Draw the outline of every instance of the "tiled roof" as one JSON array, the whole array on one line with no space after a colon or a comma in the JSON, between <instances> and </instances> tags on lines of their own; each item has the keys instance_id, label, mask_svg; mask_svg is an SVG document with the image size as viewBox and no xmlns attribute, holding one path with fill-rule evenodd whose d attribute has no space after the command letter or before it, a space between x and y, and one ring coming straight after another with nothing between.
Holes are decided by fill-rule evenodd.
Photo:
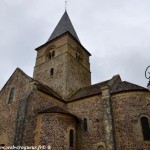
<instances>
[{"instance_id":1,"label":"tiled roof","mask_svg":"<svg viewBox=\"0 0 150 150\"><path fill-rule=\"evenodd\" d=\"M101 86L105 85L106 83L107 85L110 80L109 80L96 84L83 88L80 89L74 94L70 97L70 100L74 100L82 98L91 96L101 93Z\"/></svg>"},{"instance_id":2,"label":"tiled roof","mask_svg":"<svg viewBox=\"0 0 150 150\"><path fill-rule=\"evenodd\" d=\"M147 91L149 90L145 88L138 85L136 85L132 83L126 82L128 81L124 81L119 84L118 85L116 88L112 89L111 93L115 93L129 91L137 91L138 90L143 91Z\"/></svg>"},{"instance_id":3,"label":"tiled roof","mask_svg":"<svg viewBox=\"0 0 150 150\"><path fill-rule=\"evenodd\" d=\"M66 11L65 12L61 19L54 30L47 42L48 42L54 39L67 32L69 32L79 43L80 41L73 26L69 17Z\"/></svg>"},{"instance_id":4,"label":"tiled roof","mask_svg":"<svg viewBox=\"0 0 150 150\"><path fill-rule=\"evenodd\" d=\"M75 117L76 118L78 117L74 115L70 113L70 112L63 109L58 106L53 106L53 107L46 109L38 113L56 113L67 114Z\"/></svg>"}]
</instances>

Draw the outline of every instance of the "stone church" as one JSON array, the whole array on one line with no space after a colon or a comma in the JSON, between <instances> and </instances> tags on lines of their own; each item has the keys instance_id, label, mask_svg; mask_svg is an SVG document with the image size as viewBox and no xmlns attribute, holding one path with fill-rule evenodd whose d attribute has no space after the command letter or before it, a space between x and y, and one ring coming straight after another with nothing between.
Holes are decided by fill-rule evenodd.
<instances>
[{"instance_id":1,"label":"stone church","mask_svg":"<svg viewBox=\"0 0 150 150\"><path fill-rule=\"evenodd\" d=\"M120 75L114 75L111 79L92 85L91 84L91 75L89 58L91 55L84 47L81 43L66 11L65 12L54 30L47 42L35 49L37 53L36 61L34 69L33 78L24 73L21 69L17 68L0 91L0 143L1 149L5 146L37 146L41 145L50 146L52 150L150 150L150 92L145 88L135 84L126 81L122 81Z\"/></svg>"}]
</instances>

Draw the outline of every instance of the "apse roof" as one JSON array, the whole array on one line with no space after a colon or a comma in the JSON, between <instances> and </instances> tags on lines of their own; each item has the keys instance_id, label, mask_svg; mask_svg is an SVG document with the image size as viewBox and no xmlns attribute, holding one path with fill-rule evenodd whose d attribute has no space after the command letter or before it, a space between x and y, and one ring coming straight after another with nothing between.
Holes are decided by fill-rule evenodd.
<instances>
[{"instance_id":1,"label":"apse roof","mask_svg":"<svg viewBox=\"0 0 150 150\"><path fill-rule=\"evenodd\" d=\"M59 107L60 106L55 106L51 107L40 112L39 111L40 115L42 113L58 113L63 114L70 115L74 117L78 120L78 117L68 111L64 109Z\"/></svg>"},{"instance_id":2,"label":"apse roof","mask_svg":"<svg viewBox=\"0 0 150 150\"><path fill-rule=\"evenodd\" d=\"M131 91L148 91L148 89L135 84L125 81L121 82L120 83L116 88L115 88L111 90L112 95L114 93L122 92Z\"/></svg>"},{"instance_id":3,"label":"apse roof","mask_svg":"<svg viewBox=\"0 0 150 150\"><path fill-rule=\"evenodd\" d=\"M73 26L66 10L59 22L49 38L47 42L48 42L54 39L67 32L69 32L80 44L80 41Z\"/></svg>"}]
</instances>

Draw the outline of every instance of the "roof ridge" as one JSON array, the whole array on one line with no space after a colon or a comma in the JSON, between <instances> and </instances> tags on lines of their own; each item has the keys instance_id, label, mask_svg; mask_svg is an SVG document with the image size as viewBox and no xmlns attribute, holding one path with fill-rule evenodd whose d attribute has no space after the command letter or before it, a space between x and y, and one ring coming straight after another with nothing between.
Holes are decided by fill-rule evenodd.
<instances>
[{"instance_id":1,"label":"roof ridge","mask_svg":"<svg viewBox=\"0 0 150 150\"><path fill-rule=\"evenodd\" d=\"M117 93L131 91L136 91L134 90L138 91L136 90L141 91L148 91L148 89L139 85L126 81L123 81L119 83L117 87L111 90L111 92L112 94Z\"/></svg>"},{"instance_id":2,"label":"roof ridge","mask_svg":"<svg viewBox=\"0 0 150 150\"><path fill-rule=\"evenodd\" d=\"M42 91L47 93L53 95L55 97L59 98L60 100L63 100L63 98L61 97L62 96L57 93L56 91L53 90L53 89L37 80L33 80L37 82L37 86L39 86L39 90L42 90ZM46 91L47 89L43 89L41 86L43 86L44 88L47 88L52 91L51 92L53 92L53 93L50 93L50 91ZM40 86L40 85L42 85Z\"/></svg>"},{"instance_id":3,"label":"roof ridge","mask_svg":"<svg viewBox=\"0 0 150 150\"><path fill-rule=\"evenodd\" d=\"M7 85L8 81L12 78L15 73L15 72L19 71L20 72L27 78L32 81L35 80L29 76L22 70L21 70L18 66L10 76L6 82L0 90L0 93L6 85Z\"/></svg>"},{"instance_id":4,"label":"roof ridge","mask_svg":"<svg viewBox=\"0 0 150 150\"><path fill-rule=\"evenodd\" d=\"M148 89L140 85L138 85L134 83L127 81L123 81L121 82L126 82L126 83L134 85L142 88L146 89Z\"/></svg>"},{"instance_id":5,"label":"roof ridge","mask_svg":"<svg viewBox=\"0 0 150 150\"><path fill-rule=\"evenodd\" d=\"M33 78L26 74L23 70L18 67L17 67L15 71L14 72L18 70L19 71L23 74L28 78L32 80L35 80Z\"/></svg>"},{"instance_id":6,"label":"roof ridge","mask_svg":"<svg viewBox=\"0 0 150 150\"><path fill-rule=\"evenodd\" d=\"M90 86L98 85L99 84L103 84L110 81L110 79L107 80L93 84Z\"/></svg>"}]
</instances>

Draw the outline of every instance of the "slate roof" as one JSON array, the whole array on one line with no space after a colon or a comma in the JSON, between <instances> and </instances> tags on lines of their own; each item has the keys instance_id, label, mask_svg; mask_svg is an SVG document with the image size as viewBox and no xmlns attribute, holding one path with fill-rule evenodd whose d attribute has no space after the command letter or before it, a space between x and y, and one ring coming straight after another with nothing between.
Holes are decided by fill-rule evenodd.
<instances>
[{"instance_id":1,"label":"slate roof","mask_svg":"<svg viewBox=\"0 0 150 150\"><path fill-rule=\"evenodd\" d=\"M63 109L58 106L53 106L53 107L46 109L38 113L57 113L66 114L76 117L74 118L78 118L78 117L72 114L68 111Z\"/></svg>"},{"instance_id":2,"label":"slate roof","mask_svg":"<svg viewBox=\"0 0 150 150\"><path fill-rule=\"evenodd\" d=\"M50 37L47 42L48 42L54 39L67 32L69 32L80 44L80 41L73 26L69 17L66 11L65 12L57 25Z\"/></svg>"},{"instance_id":3,"label":"slate roof","mask_svg":"<svg viewBox=\"0 0 150 150\"><path fill-rule=\"evenodd\" d=\"M111 91L110 90L110 94L119 93L119 92L134 91L145 91L149 92L149 90L148 89L132 83L130 83L126 81L121 81L121 80L119 81L121 82L116 85L110 85L110 83L118 78L118 75L116 77L115 75L112 79L101 82L87 87L81 88L72 95L68 100L71 101L84 98L86 97L93 96L99 94L101 94L102 93L101 88L102 86L107 85L109 86ZM43 84L38 82L37 86L38 88L38 90L40 90L57 98L64 101L61 96L60 96L54 91L49 87L47 85L43 85ZM120 79L120 75L119 77Z\"/></svg>"},{"instance_id":4,"label":"slate roof","mask_svg":"<svg viewBox=\"0 0 150 150\"><path fill-rule=\"evenodd\" d=\"M114 93L122 92L131 91L147 91L149 90L145 88L138 85L136 85L132 83L126 82L128 81L124 81L120 83L120 85L119 83L117 87L111 90L112 95Z\"/></svg>"},{"instance_id":5,"label":"slate roof","mask_svg":"<svg viewBox=\"0 0 150 150\"><path fill-rule=\"evenodd\" d=\"M102 93L101 88L103 86L107 85L110 89L110 94L118 93L118 92L135 91L148 91L148 89L125 81L121 81L121 79L119 75L116 75L112 77L112 79L96 84L83 88L80 89L72 95L69 99L71 101L80 99L91 96L95 95L100 94Z\"/></svg>"},{"instance_id":6,"label":"slate roof","mask_svg":"<svg viewBox=\"0 0 150 150\"><path fill-rule=\"evenodd\" d=\"M107 85L110 80L109 80L96 84L83 88L79 89L76 93L71 96L70 99L71 101L74 100L87 97L92 96L98 94L102 93L101 92L101 87L105 85Z\"/></svg>"}]
</instances>

